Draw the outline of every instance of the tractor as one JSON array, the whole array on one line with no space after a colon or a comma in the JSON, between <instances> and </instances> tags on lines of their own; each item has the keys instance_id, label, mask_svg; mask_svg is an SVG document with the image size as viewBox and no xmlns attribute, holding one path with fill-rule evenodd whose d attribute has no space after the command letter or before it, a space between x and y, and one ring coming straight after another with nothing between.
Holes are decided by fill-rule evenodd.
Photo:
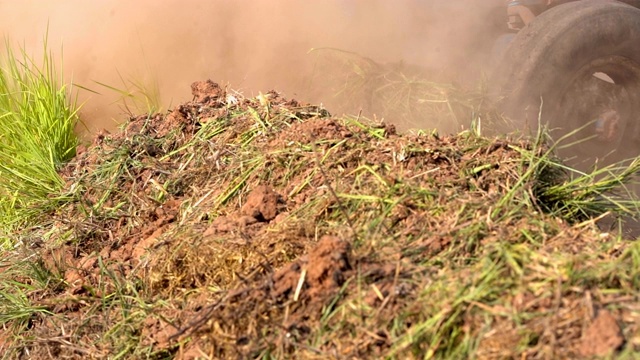
<instances>
[{"instance_id":1,"label":"tractor","mask_svg":"<svg viewBox=\"0 0 640 360\"><path fill-rule=\"evenodd\" d=\"M633 158L640 154L640 0L509 0L501 12L507 17L505 32L495 41L492 65L492 87L504 111L512 117L520 128L535 128L541 125L547 126L553 138L571 146L560 147L575 168L585 170L595 164L602 165Z\"/></svg>"}]
</instances>

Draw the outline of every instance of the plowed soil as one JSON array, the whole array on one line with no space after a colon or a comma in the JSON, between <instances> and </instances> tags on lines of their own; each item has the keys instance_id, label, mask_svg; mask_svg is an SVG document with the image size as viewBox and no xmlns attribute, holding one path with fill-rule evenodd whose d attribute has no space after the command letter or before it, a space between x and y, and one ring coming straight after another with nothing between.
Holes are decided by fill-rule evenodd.
<instances>
[{"instance_id":1,"label":"plowed soil","mask_svg":"<svg viewBox=\"0 0 640 360\"><path fill-rule=\"evenodd\" d=\"M548 189L565 181L561 170L536 162L547 148L524 140L482 137L470 132L445 137L434 133L398 134L392 125L353 118L334 118L323 108L283 98L274 91L249 100L208 80L192 85L193 100L166 113L132 117L120 132L101 134L60 172L68 184L62 194L67 204L42 218L41 224L20 234L22 242L3 271L25 286L30 311L0 330L0 347L12 358L319 358L572 358L631 353L640 347L640 310L637 305L639 246L596 228L590 214L562 216L566 198L550 198ZM34 279L46 279L41 289Z\"/></svg>"}]
</instances>

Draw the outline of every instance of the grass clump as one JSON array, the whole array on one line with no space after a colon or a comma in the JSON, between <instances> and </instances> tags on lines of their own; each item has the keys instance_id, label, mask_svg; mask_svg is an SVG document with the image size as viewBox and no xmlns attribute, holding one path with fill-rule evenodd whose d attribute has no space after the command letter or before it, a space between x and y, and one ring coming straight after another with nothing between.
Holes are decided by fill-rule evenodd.
<instances>
[{"instance_id":1,"label":"grass clump","mask_svg":"<svg viewBox=\"0 0 640 360\"><path fill-rule=\"evenodd\" d=\"M0 238L13 230L35 218L45 210L53 208L58 201L51 195L58 193L64 183L57 172L63 164L75 155L77 140L74 130L78 120L76 104L70 98L71 89L63 81L62 74L57 70L54 59L45 42L43 58L40 62L28 55L23 49L16 53L8 41L0 62L0 215Z\"/></svg>"}]
</instances>

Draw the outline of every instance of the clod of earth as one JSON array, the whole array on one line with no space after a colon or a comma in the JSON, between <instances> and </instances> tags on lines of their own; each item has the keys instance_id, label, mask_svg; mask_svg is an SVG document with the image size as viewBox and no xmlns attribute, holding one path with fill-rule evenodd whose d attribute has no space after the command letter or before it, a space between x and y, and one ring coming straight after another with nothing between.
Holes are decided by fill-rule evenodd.
<instances>
[{"instance_id":1,"label":"clod of earth","mask_svg":"<svg viewBox=\"0 0 640 360\"><path fill-rule=\"evenodd\" d=\"M625 341L620 328L615 317L608 310L601 310L593 322L586 331L582 337L581 354L586 357L600 356L599 357L610 355L621 347Z\"/></svg>"},{"instance_id":2,"label":"clod of earth","mask_svg":"<svg viewBox=\"0 0 640 360\"><path fill-rule=\"evenodd\" d=\"M280 195L275 192L270 186L263 185L257 187L251 191L247 197L246 201L241 210L242 214L253 217L258 221L265 221L267 222L275 219L278 214L280 209L284 203Z\"/></svg>"}]
</instances>

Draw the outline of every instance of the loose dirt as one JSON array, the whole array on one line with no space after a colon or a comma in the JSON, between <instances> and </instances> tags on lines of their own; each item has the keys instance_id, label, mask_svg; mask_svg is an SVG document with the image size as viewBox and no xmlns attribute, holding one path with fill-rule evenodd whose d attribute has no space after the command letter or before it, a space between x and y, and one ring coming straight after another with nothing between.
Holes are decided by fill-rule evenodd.
<instances>
[{"instance_id":1,"label":"loose dirt","mask_svg":"<svg viewBox=\"0 0 640 360\"><path fill-rule=\"evenodd\" d=\"M22 245L13 255L13 265L4 271L17 283L34 284L34 273L47 280L41 289L26 292L31 311L0 332L0 345L15 358L111 358L117 354L130 358L405 358L429 356L452 358L474 354L480 359L513 358L574 358L635 349L640 324L634 300L634 274L635 244L600 233L588 218L563 219L545 212L556 207L542 196L544 189L563 177L531 160L544 153L545 147L524 140L480 137L471 132L445 137L435 133L399 134L392 125L354 118L335 118L324 108L283 98L275 90L250 99L210 81L193 83L192 100L164 113L131 117L119 132L101 133L63 169L65 205L43 216L40 226L21 232ZM530 168L537 176L524 176Z\"/></svg>"}]
</instances>

